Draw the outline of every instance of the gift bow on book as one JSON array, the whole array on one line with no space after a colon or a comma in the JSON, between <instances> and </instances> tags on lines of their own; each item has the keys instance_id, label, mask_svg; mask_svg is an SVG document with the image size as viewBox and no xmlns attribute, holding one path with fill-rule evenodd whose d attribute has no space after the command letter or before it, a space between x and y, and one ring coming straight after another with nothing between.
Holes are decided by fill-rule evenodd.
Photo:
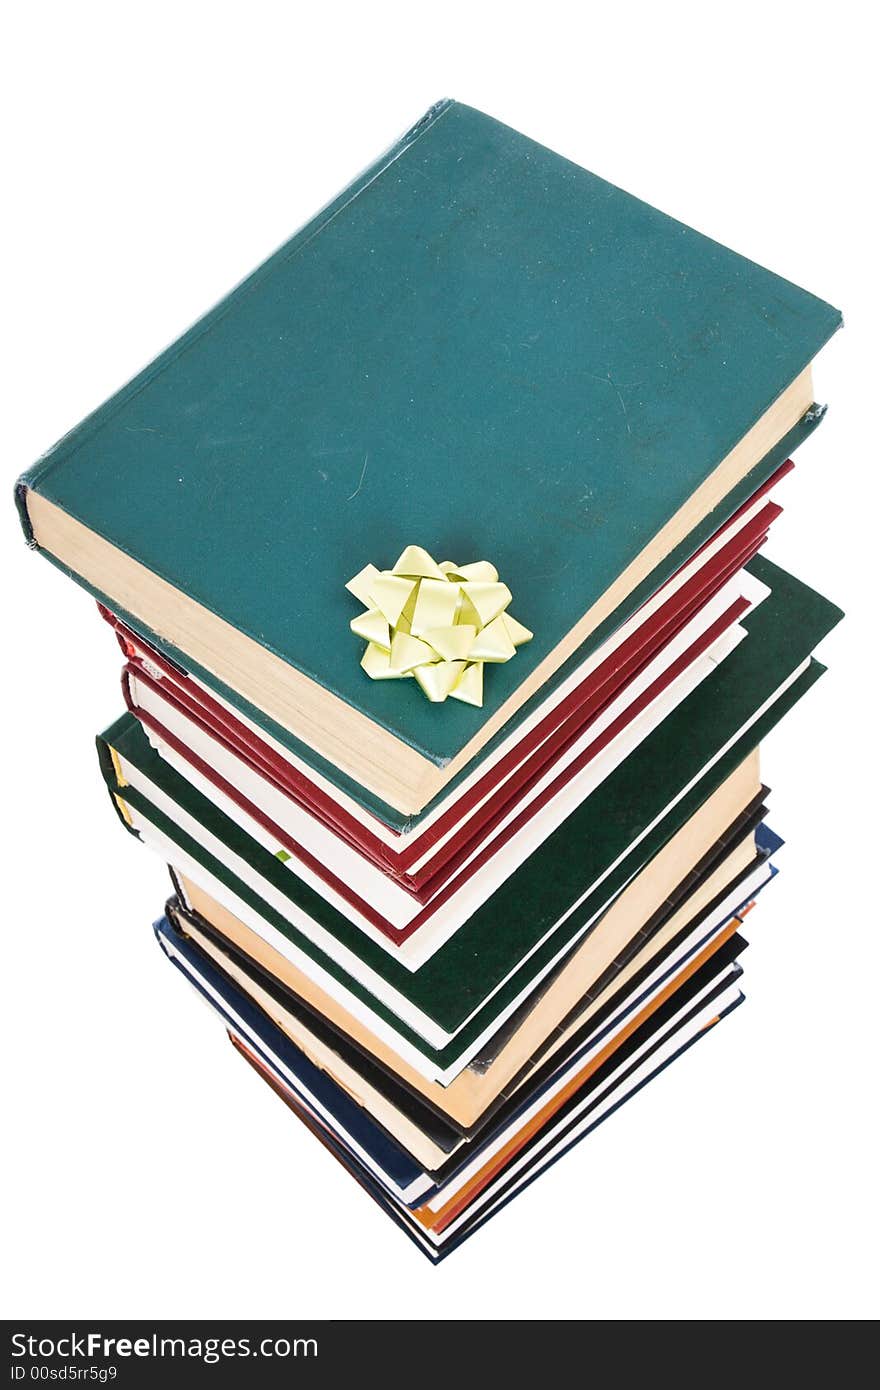
<instances>
[{"instance_id":1,"label":"gift bow on book","mask_svg":"<svg viewBox=\"0 0 880 1390\"><path fill-rule=\"evenodd\" d=\"M483 665L507 662L533 634L506 611L513 595L490 562L480 561L460 566L448 560L437 564L423 547L407 546L392 569L381 571L369 563L345 586L367 609L350 623L351 631L368 642L360 665L372 679L414 678L430 702L442 702L450 697L477 706L483 706Z\"/></svg>"}]
</instances>

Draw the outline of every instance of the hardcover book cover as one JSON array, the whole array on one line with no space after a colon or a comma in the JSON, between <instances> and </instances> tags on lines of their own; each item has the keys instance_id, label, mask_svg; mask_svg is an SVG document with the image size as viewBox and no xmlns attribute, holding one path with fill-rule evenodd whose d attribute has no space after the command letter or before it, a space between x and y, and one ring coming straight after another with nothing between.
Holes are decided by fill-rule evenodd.
<instances>
[{"instance_id":1,"label":"hardcover book cover","mask_svg":"<svg viewBox=\"0 0 880 1390\"><path fill-rule=\"evenodd\" d=\"M278 661L270 669L299 695L318 687L334 710L351 709L391 736L402 770L446 769L513 711L527 682L546 678L581 643L571 636L616 582L662 532L673 549L691 529L682 519L697 493L708 511L724 503L714 472L800 376L841 321L836 309L476 110L442 101L381 159L183 337L41 459L18 489L23 520L30 535L59 512L65 517L66 569L211 672L211 652L191 641L193 607L161 629L151 595L173 591L220 621L223 647L240 636ZM343 584L368 560L387 568L413 539L459 562L488 557L512 586L519 615L536 636L513 660L492 669L482 709L447 701L442 716L405 681L367 682L346 628L355 610ZM103 594L82 541L97 536L100 551L137 562L126 594ZM331 728L295 732L320 751L335 747ZM758 460L780 442L768 437L755 445ZM809 409L798 397L789 432ZM238 695L249 700L245 660ZM631 589L648 576L636 568Z\"/></svg>"}]
</instances>

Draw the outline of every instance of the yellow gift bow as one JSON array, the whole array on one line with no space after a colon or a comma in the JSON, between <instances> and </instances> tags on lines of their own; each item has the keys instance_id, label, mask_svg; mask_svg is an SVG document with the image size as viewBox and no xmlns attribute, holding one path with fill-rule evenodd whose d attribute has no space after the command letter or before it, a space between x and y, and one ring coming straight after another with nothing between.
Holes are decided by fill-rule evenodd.
<instances>
[{"instance_id":1,"label":"yellow gift bow","mask_svg":"<svg viewBox=\"0 0 880 1390\"><path fill-rule=\"evenodd\" d=\"M350 630L368 642L360 665L373 680L414 678L430 702L441 703L449 697L481 708L483 701L483 665L507 662L534 634L505 611L513 597L491 562L479 561L461 566L447 560L437 564L423 547L407 546L392 569L381 571L369 563L344 586L364 605L366 611L351 621Z\"/></svg>"}]
</instances>

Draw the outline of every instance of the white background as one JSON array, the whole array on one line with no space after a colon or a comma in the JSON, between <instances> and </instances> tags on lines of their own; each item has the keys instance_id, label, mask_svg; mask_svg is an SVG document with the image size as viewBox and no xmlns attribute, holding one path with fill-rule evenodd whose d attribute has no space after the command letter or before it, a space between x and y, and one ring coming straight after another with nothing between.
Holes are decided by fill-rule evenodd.
<instances>
[{"instance_id":1,"label":"white background","mask_svg":"<svg viewBox=\"0 0 880 1390\"><path fill-rule=\"evenodd\" d=\"M877 565L880 528L877 481L876 55L856 4L411 4L30 4L7 11L3 48L3 451L8 503L3 510L4 892L4 1314L17 1317L260 1316L641 1319L841 1319L875 1315L877 1150ZM831 403L826 423L797 456L798 471L768 553L847 609L847 622L822 648L831 670L766 747L763 776L773 787L771 824L788 839L778 880L749 922L745 1007L442 1266L433 1270L231 1051L220 1026L165 963L149 929L169 889L163 866L118 827L98 773L91 738L121 710L118 651L87 596L23 547L11 501L13 477L224 293L442 95L472 103L844 308L847 325L817 363L816 396Z\"/></svg>"}]
</instances>

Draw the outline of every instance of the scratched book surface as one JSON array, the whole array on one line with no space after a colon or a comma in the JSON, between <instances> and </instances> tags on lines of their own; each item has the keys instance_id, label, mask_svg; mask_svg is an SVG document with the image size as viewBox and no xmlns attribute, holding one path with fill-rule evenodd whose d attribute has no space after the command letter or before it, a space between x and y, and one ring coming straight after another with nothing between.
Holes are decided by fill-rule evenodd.
<instances>
[{"instance_id":1,"label":"scratched book surface","mask_svg":"<svg viewBox=\"0 0 880 1390\"><path fill-rule=\"evenodd\" d=\"M153 364L44 456L25 483L439 765L451 759L557 644L813 357L841 321L837 310L472 108L448 101L435 107L400 142ZM514 591L512 610L536 635L514 660L488 672L483 709L450 702L434 708L407 682L370 682L359 667L361 646L347 630L356 607L342 586L366 561L389 567L410 541L459 562L489 557Z\"/></svg>"}]
</instances>

